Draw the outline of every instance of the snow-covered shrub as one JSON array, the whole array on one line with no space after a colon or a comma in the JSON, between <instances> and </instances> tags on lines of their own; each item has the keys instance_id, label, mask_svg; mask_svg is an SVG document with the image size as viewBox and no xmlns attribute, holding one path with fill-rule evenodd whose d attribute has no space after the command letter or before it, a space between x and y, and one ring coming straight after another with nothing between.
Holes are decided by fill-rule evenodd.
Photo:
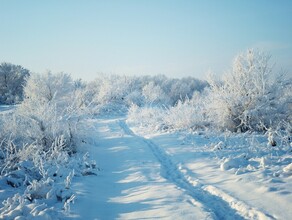
<instances>
[{"instance_id":1,"label":"snow-covered shrub","mask_svg":"<svg viewBox=\"0 0 292 220\"><path fill-rule=\"evenodd\" d=\"M45 219L58 219L63 217L61 210L70 210L70 204L75 198L74 194L71 188L71 182L74 176L93 175L96 167L94 161L88 161L88 155L83 157L77 154L72 154L75 150L75 146L80 137L78 127L83 125L82 122L87 113L88 105L85 92L85 85L77 81L73 81L69 75L65 74L54 74L48 73L44 75L33 74L27 80L24 101L12 111L4 114L0 114L0 179L1 189L8 193L0 195L3 202L0 208L0 218L9 219L30 219L34 218ZM16 192L10 191L12 186Z\"/></svg>"},{"instance_id":2,"label":"snow-covered shrub","mask_svg":"<svg viewBox=\"0 0 292 220\"><path fill-rule=\"evenodd\" d=\"M272 74L272 67L270 63L270 56L259 51L253 50L248 50L246 54L241 54L235 58L232 70L217 81L213 79L209 81L210 84L209 105L207 106L209 115L212 120L219 128L233 130L231 131L263 130L267 127L271 127L290 116L289 111L291 112L291 106L286 106L291 101L291 79L279 78L275 81Z\"/></svg>"},{"instance_id":3,"label":"snow-covered shrub","mask_svg":"<svg viewBox=\"0 0 292 220\"><path fill-rule=\"evenodd\" d=\"M2 172L0 178L1 188L8 192L0 208L0 218L9 219L13 219L22 217L31 218L37 216L43 217L43 215L49 217L48 219L55 219L54 215L62 217L61 210L69 211L70 207L70 203L74 200L75 196L71 188L71 183L74 176L94 175L94 171L96 167L94 161L89 161L88 153L83 156L79 155L70 155L63 147L64 142L62 138L57 138L49 151L44 151L42 146L33 144L19 148L15 147L7 159L1 161L0 166ZM13 187L15 191L7 190L9 187Z\"/></svg>"},{"instance_id":4,"label":"snow-covered shrub","mask_svg":"<svg viewBox=\"0 0 292 220\"><path fill-rule=\"evenodd\" d=\"M92 108L97 113L114 113L125 112L129 105L131 104L132 100L130 100L132 93L136 91L133 87L137 86L134 84L135 78L133 77L114 75L107 76L100 74L94 81L89 83L86 88L86 97Z\"/></svg>"},{"instance_id":5,"label":"snow-covered shrub","mask_svg":"<svg viewBox=\"0 0 292 220\"><path fill-rule=\"evenodd\" d=\"M25 78L30 74L28 70L19 65L16 65L8 63L1 63L0 66L0 104L15 104L21 102L23 99L23 88L25 84Z\"/></svg>"},{"instance_id":6,"label":"snow-covered shrub","mask_svg":"<svg viewBox=\"0 0 292 220\"><path fill-rule=\"evenodd\" d=\"M136 105L132 105L129 110L128 115L128 123L131 123L148 129L153 131L154 130L163 130L167 129L164 123L163 118L165 112L166 111L161 108L157 107L140 107Z\"/></svg>"},{"instance_id":7,"label":"snow-covered shrub","mask_svg":"<svg viewBox=\"0 0 292 220\"><path fill-rule=\"evenodd\" d=\"M286 137L289 136L286 128L291 126L292 117L291 113L292 109L292 79L281 75L277 75L273 74L270 62L270 56L262 52L255 50L248 50L247 53L241 54L236 57L233 64L233 68L219 80L211 78L208 86L202 82L191 79L193 78L173 79L169 79L164 76L147 77L141 78L140 88L142 92L136 92L143 95L144 104L133 107L129 112L129 118L135 118L146 127L150 127L151 122L156 128L159 121L162 127L177 130L190 130L205 129L211 126L220 130L239 131L243 132L248 131L266 131L271 130L275 133L282 133L276 137L283 136L283 131ZM150 112L158 110L159 109L159 115L159 119ZM163 107L160 110L157 106ZM151 110L151 106L156 107Z\"/></svg>"},{"instance_id":8,"label":"snow-covered shrub","mask_svg":"<svg viewBox=\"0 0 292 220\"><path fill-rule=\"evenodd\" d=\"M69 154L64 147L64 143L62 137L59 138L56 138L55 142L53 142L52 147L47 151L44 150L44 146L35 143L29 144L25 144L21 147L17 146L11 141L9 141L3 145L7 147L1 150L4 154L0 168L1 170L1 176L6 176L9 181L11 186L18 187L29 182L34 179L38 180L42 178L46 178L53 175L56 171L50 169L50 165L57 164L61 165L69 162Z\"/></svg>"},{"instance_id":9,"label":"snow-covered shrub","mask_svg":"<svg viewBox=\"0 0 292 220\"><path fill-rule=\"evenodd\" d=\"M144 104L152 106L154 106L158 105L162 106L166 106L169 105L169 98L164 92L159 85L155 85L154 82L151 82L149 83L143 87L142 92L142 94L144 98L146 103Z\"/></svg>"},{"instance_id":10,"label":"snow-covered shrub","mask_svg":"<svg viewBox=\"0 0 292 220\"><path fill-rule=\"evenodd\" d=\"M154 100L160 104L169 106L173 106L180 101L184 101L192 98L194 92L202 92L204 88L208 86L207 82L196 79L192 77L188 77L179 79L166 78L168 77L161 75L150 77L145 77L141 80L144 82L142 90L148 87L148 93L145 93L146 97L149 96L151 101ZM153 94L151 94L151 89L152 91Z\"/></svg>"},{"instance_id":11,"label":"snow-covered shrub","mask_svg":"<svg viewBox=\"0 0 292 220\"><path fill-rule=\"evenodd\" d=\"M91 104L92 108L96 110L97 113L125 113L133 103L138 106L173 106L180 100L184 101L192 96L195 91L202 91L207 85L207 83L190 77L181 79L170 79L163 75L153 76L128 76L110 75L108 76L100 74L94 81L89 83L86 87L86 102Z\"/></svg>"},{"instance_id":12,"label":"snow-covered shrub","mask_svg":"<svg viewBox=\"0 0 292 220\"><path fill-rule=\"evenodd\" d=\"M191 100L187 98L184 102L180 101L174 106L167 109L163 119L166 125L170 128L174 130L204 130L209 126L208 121L206 117L205 108L204 98L200 93L196 92L196 93Z\"/></svg>"},{"instance_id":13,"label":"snow-covered shrub","mask_svg":"<svg viewBox=\"0 0 292 220\"><path fill-rule=\"evenodd\" d=\"M287 148L292 147L292 125L291 121L281 121L280 123L273 127L267 128L266 134L268 142L268 146L269 146L276 147L274 146L284 147L284 148L288 146L289 147Z\"/></svg>"},{"instance_id":14,"label":"snow-covered shrub","mask_svg":"<svg viewBox=\"0 0 292 220\"><path fill-rule=\"evenodd\" d=\"M170 98L171 106L174 106L179 101L187 101L188 99L192 99L193 95L199 92L200 93L208 86L207 82L196 79L191 77L186 77L188 78L177 79L173 79L171 83L168 87L170 89L164 89L164 90L169 97Z\"/></svg>"},{"instance_id":15,"label":"snow-covered shrub","mask_svg":"<svg viewBox=\"0 0 292 220\"><path fill-rule=\"evenodd\" d=\"M173 131L183 130L185 131L204 130L208 129L210 125L206 111L206 94L195 91L190 100L186 97L184 101L178 100L174 106L166 105L150 105L142 106L132 105L128 113L128 122L134 123L139 125L139 126L156 130Z\"/></svg>"},{"instance_id":16,"label":"snow-covered shrub","mask_svg":"<svg viewBox=\"0 0 292 220\"><path fill-rule=\"evenodd\" d=\"M96 93L96 98L99 103L103 104L107 104L110 102L120 102L124 96L127 90L126 85L126 77L124 84L120 81L122 81L120 77L121 76L114 75L112 75L108 77L104 76L103 78L99 79L99 89L97 95Z\"/></svg>"},{"instance_id":17,"label":"snow-covered shrub","mask_svg":"<svg viewBox=\"0 0 292 220\"><path fill-rule=\"evenodd\" d=\"M57 137L62 136L65 141L64 148L70 151L74 151L73 145L74 143L74 134L79 120L87 105L82 100L83 95L81 89L76 88L74 82L70 76L66 74L53 74L49 72L45 75L33 74L27 79L26 87L24 88L25 98L15 111L15 113L4 122L5 132L10 135L13 140L17 143L31 143L35 142L49 149Z\"/></svg>"}]
</instances>

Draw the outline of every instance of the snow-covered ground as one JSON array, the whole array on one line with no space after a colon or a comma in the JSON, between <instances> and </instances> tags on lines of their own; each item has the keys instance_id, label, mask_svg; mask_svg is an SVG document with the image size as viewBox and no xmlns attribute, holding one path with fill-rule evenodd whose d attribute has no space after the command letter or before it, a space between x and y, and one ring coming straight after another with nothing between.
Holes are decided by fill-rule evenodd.
<instances>
[{"instance_id":1,"label":"snow-covered ground","mask_svg":"<svg viewBox=\"0 0 292 220\"><path fill-rule=\"evenodd\" d=\"M15 109L16 106L14 105L0 105L0 114L5 114L11 112Z\"/></svg>"},{"instance_id":2,"label":"snow-covered ground","mask_svg":"<svg viewBox=\"0 0 292 220\"><path fill-rule=\"evenodd\" d=\"M292 219L292 165L291 146L286 149L272 148L266 145L264 137L236 135L230 137L201 134L186 135L180 132L168 133L147 132L133 124L127 124L125 118L119 117L111 118L101 118L88 121L88 140L83 148L84 152L88 151L93 159L97 161L97 166L100 170L96 176L74 177L72 189L76 194L75 202L71 207L71 212L68 218L87 219Z\"/></svg>"},{"instance_id":3,"label":"snow-covered ground","mask_svg":"<svg viewBox=\"0 0 292 220\"><path fill-rule=\"evenodd\" d=\"M270 146L266 136L257 134L242 134L199 132L162 132L146 129L137 122L130 121L124 116L113 115L109 117L103 116L86 120L77 154L71 158L62 154L42 164L45 175L37 181L30 179L35 175L35 167L28 161L20 162L16 170L4 175L0 178L0 199L2 203L0 218L7 219L292 219L292 161L291 146L279 143L275 146ZM4 117L8 113L13 112L13 107L1 106L1 113ZM37 198L33 202L29 201L29 195Z\"/></svg>"},{"instance_id":4,"label":"snow-covered ground","mask_svg":"<svg viewBox=\"0 0 292 220\"><path fill-rule=\"evenodd\" d=\"M168 218L191 219L212 219L213 213L208 210L172 180L166 177L166 170L157 159L151 150L148 143L142 138L133 135L125 124L123 120L117 119L93 120L94 128L92 131L92 139L88 149L90 153L98 162L98 166L101 169L97 176L77 179L72 189L77 192L77 197L74 204L71 206L72 216L78 216L79 219L148 219Z\"/></svg>"}]
</instances>

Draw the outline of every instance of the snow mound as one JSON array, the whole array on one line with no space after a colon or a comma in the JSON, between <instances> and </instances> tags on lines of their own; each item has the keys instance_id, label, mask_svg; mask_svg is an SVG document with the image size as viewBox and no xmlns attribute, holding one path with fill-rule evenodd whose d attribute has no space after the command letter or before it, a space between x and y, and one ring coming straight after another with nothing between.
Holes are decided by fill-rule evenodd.
<instances>
[{"instance_id":1,"label":"snow mound","mask_svg":"<svg viewBox=\"0 0 292 220\"><path fill-rule=\"evenodd\" d=\"M228 158L224 159L220 166L220 168L223 172L224 171L234 168L239 168L247 165L247 163L246 154L245 156L244 154L233 158Z\"/></svg>"},{"instance_id":2,"label":"snow mound","mask_svg":"<svg viewBox=\"0 0 292 220\"><path fill-rule=\"evenodd\" d=\"M289 175L292 175L292 163L290 163L290 164L283 168L283 172Z\"/></svg>"}]
</instances>

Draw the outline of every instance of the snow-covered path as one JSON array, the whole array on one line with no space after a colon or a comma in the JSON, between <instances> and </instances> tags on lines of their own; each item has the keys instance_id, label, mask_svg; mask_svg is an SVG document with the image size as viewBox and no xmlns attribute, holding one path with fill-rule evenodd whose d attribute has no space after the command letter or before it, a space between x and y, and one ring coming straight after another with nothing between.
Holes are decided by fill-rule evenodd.
<instances>
[{"instance_id":1,"label":"snow-covered path","mask_svg":"<svg viewBox=\"0 0 292 220\"><path fill-rule=\"evenodd\" d=\"M78 197L70 209L81 219L158 219L162 218L185 219L212 219L213 214L207 211L204 206L194 200L185 190L181 189L172 181L164 178L161 173L161 164L157 160L145 142L141 139L127 132L121 125L120 120L112 120L100 120L92 131L96 136L92 141L92 145L93 149L90 151L92 158L96 159L101 170L97 176L89 176L81 182L76 181L74 188L77 192Z\"/></svg>"},{"instance_id":2,"label":"snow-covered path","mask_svg":"<svg viewBox=\"0 0 292 220\"><path fill-rule=\"evenodd\" d=\"M80 181L77 179L73 187L77 192L77 199L71 209L75 218L80 219L275 219L275 217L248 205L243 201L238 200L211 184L209 184L188 174L188 168L180 163L174 162L170 155L162 148L149 139L144 138L136 135L132 132L123 119L97 119L92 121L92 126L89 130L92 138L87 149L90 153L92 158L96 160L98 165L101 169L96 176L87 176Z\"/></svg>"}]
</instances>

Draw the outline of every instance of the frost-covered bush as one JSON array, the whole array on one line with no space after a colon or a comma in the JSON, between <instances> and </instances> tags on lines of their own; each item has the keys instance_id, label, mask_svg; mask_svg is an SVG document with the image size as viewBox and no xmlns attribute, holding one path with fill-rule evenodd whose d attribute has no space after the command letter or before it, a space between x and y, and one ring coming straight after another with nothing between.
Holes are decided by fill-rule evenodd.
<instances>
[{"instance_id":1,"label":"frost-covered bush","mask_svg":"<svg viewBox=\"0 0 292 220\"><path fill-rule=\"evenodd\" d=\"M185 101L192 98L195 92L203 92L204 88L208 86L207 82L196 79L192 77L188 77L179 79L174 79L168 78L163 75L159 75L151 77L145 77L142 79L145 83L143 88L144 90L146 85L148 87L148 93L144 93L146 96L143 96L147 99L147 95L150 99L150 101L154 100L156 102L160 105L168 106L172 106L176 105L180 101ZM150 93L152 89L152 94Z\"/></svg>"},{"instance_id":2,"label":"frost-covered bush","mask_svg":"<svg viewBox=\"0 0 292 220\"><path fill-rule=\"evenodd\" d=\"M184 101L185 102L180 101L174 106L167 109L163 118L165 124L170 128L174 130L204 130L208 128L209 124L207 119L204 100L204 96L197 92L196 92L192 99L188 99Z\"/></svg>"},{"instance_id":3,"label":"frost-covered bush","mask_svg":"<svg viewBox=\"0 0 292 220\"><path fill-rule=\"evenodd\" d=\"M34 218L45 219L59 219L63 217L62 210L66 211L70 211L70 203L74 200L75 196L71 188L71 182L74 176L94 175L94 170L96 166L94 161L89 161L87 154L83 157L78 154L73 154L76 144L80 144L79 140L81 135L79 130L79 126L83 126L82 121L87 115L88 106L86 95L85 85L79 81L73 81L69 75L65 74L56 74L49 73L42 75L34 74L27 78L26 87L24 88L25 96L23 102L16 107L13 111L0 114L0 182L1 188L5 193L0 194L0 198L3 202L0 208L0 219L30 219Z\"/></svg>"},{"instance_id":4,"label":"frost-covered bush","mask_svg":"<svg viewBox=\"0 0 292 220\"><path fill-rule=\"evenodd\" d=\"M241 54L236 57L234 61L232 70L223 76L221 80L210 80L210 89L208 105L208 113L213 123L222 129L227 129L232 131L263 130L269 127L277 125L282 120L289 120L291 109L291 79L279 77L277 81L273 78L272 67L270 63L270 56L259 51L253 50L248 50L247 53Z\"/></svg>"},{"instance_id":5,"label":"frost-covered bush","mask_svg":"<svg viewBox=\"0 0 292 220\"><path fill-rule=\"evenodd\" d=\"M87 85L86 90L86 97L87 103L91 103L91 107L95 107L97 113L107 113L126 112L132 104L139 106L154 106L152 107L162 106L166 107L175 105L179 100L184 101L191 97L195 91L202 91L207 86L206 82L198 80L194 78L170 79L163 75L153 76L126 76L112 75L108 76L104 75L99 75L95 80Z\"/></svg>"},{"instance_id":6,"label":"frost-covered bush","mask_svg":"<svg viewBox=\"0 0 292 220\"><path fill-rule=\"evenodd\" d=\"M150 82L142 88L142 94L145 100L145 104L148 105L155 105L153 106L159 105L164 106L169 105L169 98L164 92L159 85L155 85L154 82Z\"/></svg>"},{"instance_id":7,"label":"frost-covered bush","mask_svg":"<svg viewBox=\"0 0 292 220\"><path fill-rule=\"evenodd\" d=\"M30 74L28 70L19 65L16 65L8 63L1 63L0 66L0 104L15 104L21 102L23 99L23 88L25 84L25 78Z\"/></svg>"},{"instance_id":8,"label":"frost-covered bush","mask_svg":"<svg viewBox=\"0 0 292 220\"><path fill-rule=\"evenodd\" d=\"M175 79L171 80L170 86L168 86L169 90L164 90L169 96L171 104L171 106L174 106L179 101L187 101L188 99L192 99L193 95L197 92L201 93L207 86L208 88L208 83L191 77L187 77L185 78L179 79Z\"/></svg>"},{"instance_id":9,"label":"frost-covered bush","mask_svg":"<svg viewBox=\"0 0 292 220\"><path fill-rule=\"evenodd\" d=\"M128 123L131 123L148 129L152 131L164 130L168 128L165 126L163 118L165 113L165 110L161 108L157 107L149 107L151 106L145 107L140 107L136 105L132 105L129 110L128 113Z\"/></svg>"},{"instance_id":10,"label":"frost-covered bush","mask_svg":"<svg viewBox=\"0 0 292 220\"><path fill-rule=\"evenodd\" d=\"M282 121L275 127L273 127L267 128L267 130L265 134L267 137L268 141L268 145L273 147L276 146L290 146L292 149L292 125L291 120L289 121Z\"/></svg>"},{"instance_id":11,"label":"frost-covered bush","mask_svg":"<svg viewBox=\"0 0 292 220\"><path fill-rule=\"evenodd\" d=\"M120 112L120 111L124 112L127 107L133 102L131 98L139 103L138 97L141 95L135 93L138 89L134 88L139 85L135 83L135 78L133 77L114 75L107 76L105 75L99 75L94 81L89 83L86 88L86 98L87 102L91 104L92 109L97 113L111 113Z\"/></svg>"},{"instance_id":12,"label":"frost-covered bush","mask_svg":"<svg viewBox=\"0 0 292 220\"><path fill-rule=\"evenodd\" d=\"M122 101L129 89L128 88L128 82L127 77L125 77L114 75L108 76L110 77L105 76L99 79L98 80L98 92L96 96L97 101L101 104L107 104L110 102L122 102Z\"/></svg>"},{"instance_id":13,"label":"frost-covered bush","mask_svg":"<svg viewBox=\"0 0 292 220\"><path fill-rule=\"evenodd\" d=\"M32 218L37 216L42 219L57 219L62 218L63 214L61 211L64 210L65 212L70 210L70 203L74 200L75 196L71 186L72 179L76 176L94 175L94 170L96 166L95 162L89 160L88 154L82 155L69 155L68 151L64 150L64 139L61 137L55 140L49 151L45 151L41 145L35 144L25 145L22 147L11 146L11 149L7 150L4 158L1 158L0 168L1 172L0 179L1 189L3 192L0 196L3 202L0 206L0 219Z\"/></svg>"},{"instance_id":14,"label":"frost-covered bush","mask_svg":"<svg viewBox=\"0 0 292 220\"><path fill-rule=\"evenodd\" d=\"M128 113L128 122L145 128L149 128L150 131L156 130L171 131L183 131L205 130L209 128L210 126L206 113L205 104L205 95L198 92L195 92L192 99L187 99L183 101L178 101L176 105L172 106L155 106L149 105L140 107L136 105L131 106Z\"/></svg>"},{"instance_id":15,"label":"frost-covered bush","mask_svg":"<svg viewBox=\"0 0 292 220\"><path fill-rule=\"evenodd\" d=\"M16 143L31 143L35 142L48 149L50 148L57 137L62 136L64 137L65 141L64 147L70 151L74 151L74 134L79 120L86 107L83 101L82 96L83 96L82 89L76 88L74 82L70 76L66 74L53 74L49 72L49 73L43 75L35 74L31 75L27 80L24 90L25 94L25 98L21 104L16 109L14 114L9 117L4 121L5 131Z\"/></svg>"},{"instance_id":16,"label":"frost-covered bush","mask_svg":"<svg viewBox=\"0 0 292 220\"><path fill-rule=\"evenodd\" d=\"M196 81L191 78L178 80L174 79L169 79L163 76L147 77L141 81L147 82L142 88L142 94L145 104L136 106L134 111L130 108L129 117L135 118L147 127L153 122L156 127L158 122L151 119L156 117L149 114L149 121L145 120L147 114L152 111L151 106L156 110L160 106L159 122L161 121L162 127L175 130L199 130L212 127L220 130L241 131L239 132L252 131L265 131L272 130L279 133L288 132L286 128L291 126L292 117L291 113L292 109L292 79L281 75L277 75L273 74L269 55L255 50L248 50L247 53L241 54L236 57L233 64L233 68L219 80L210 78L208 87L202 82Z\"/></svg>"}]
</instances>

